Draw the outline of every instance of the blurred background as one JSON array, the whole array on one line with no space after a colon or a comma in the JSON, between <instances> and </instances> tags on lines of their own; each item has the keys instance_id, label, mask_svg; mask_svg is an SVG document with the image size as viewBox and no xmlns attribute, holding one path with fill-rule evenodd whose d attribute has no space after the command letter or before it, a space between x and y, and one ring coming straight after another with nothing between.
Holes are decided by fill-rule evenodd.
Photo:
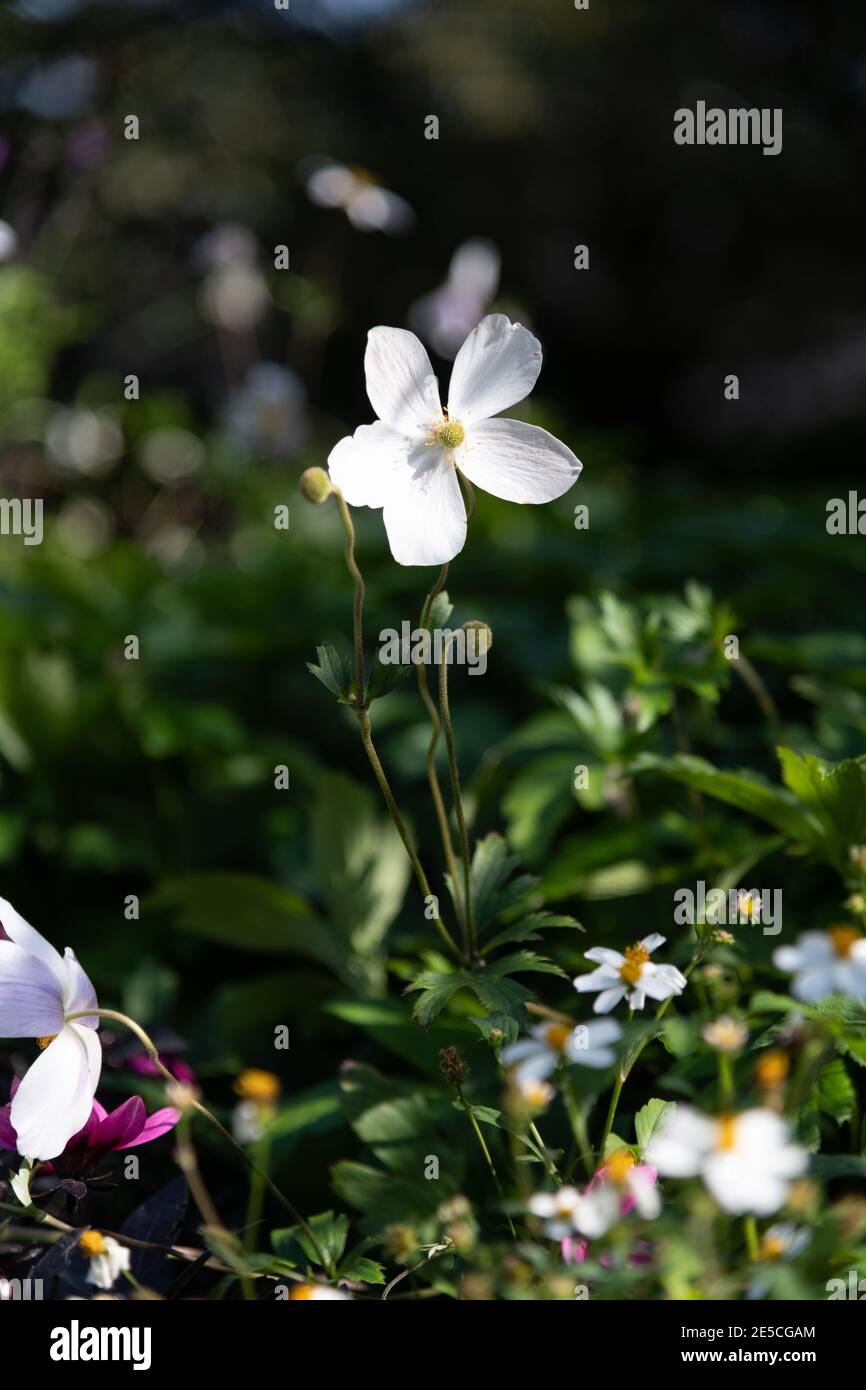
<instances>
[{"instance_id":1,"label":"blurred background","mask_svg":"<svg viewBox=\"0 0 866 1390\"><path fill-rule=\"evenodd\" d=\"M535 395L515 412L562 436L585 463L575 491L550 508L516 508L482 495L468 545L449 576L456 620L486 618L496 639L485 679L454 678L457 734L479 832L507 829L553 900L593 922L619 892L644 915L672 853L688 844L687 816L652 835L622 828L616 804L580 805L570 788L582 745L551 721L550 683L580 683L592 665L595 596L608 589L632 605L679 594L683 630L734 632L771 690L795 743L810 749L819 701L825 751L863 751L863 538L825 534L826 501L859 484L866 428L866 285L862 175L866 138L866 25L851 3L631 1L576 11L569 0L292 0L288 13L263 0L218 4L17 0L0 14L0 495L44 499L44 544L0 536L0 857L2 893L59 946L73 944L107 1004L121 1005L162 1032L228 1104L231 1076L244 1064L279 1070L288 1100L283 1156L292 1148L294 1095L327 1125L339 1061L370 1045L351 1031L359 1000L384 999L383 940L407 949L425 926L371 791L353 723L306 671L319 641L349 648L352 601L336 511L303 504L296 478L372 413L364 393L363 350L372 324L412 325L444 377L464 335L492 308L532 326L546 357ZM424 792L425 721L410 684L375 707L380 748L437 876L441 870ZM783 153L674 145L673 112L696 103L783 108ZM393 565L378 514L358 514L359 556L369 584L368 637L416 615L433 575ZM727 734L708 717L703 749L722 762L773 763L747 688L726 691ZM435 1073L435 1045L390 1018L383 1001L378 1042ZM273 1028L291 1026L292 1049L274 1059ZM304 1182L327 1193L327 1175L306 1164ZM726 374L739 376L740 400L723 399ZM275 766L290 768L290 790L274 789ZM123 1091L119 1053L104 1085ZM589 529L574 528L576 504L589 507ZM291 508L288 531L273 526L278 506ZM832 701L840 672L855 695ZM139 660L124 658L127 636L138 636ZM589 269L575 269L575 247L588 247Z\"/></svg>"}]
</instances>

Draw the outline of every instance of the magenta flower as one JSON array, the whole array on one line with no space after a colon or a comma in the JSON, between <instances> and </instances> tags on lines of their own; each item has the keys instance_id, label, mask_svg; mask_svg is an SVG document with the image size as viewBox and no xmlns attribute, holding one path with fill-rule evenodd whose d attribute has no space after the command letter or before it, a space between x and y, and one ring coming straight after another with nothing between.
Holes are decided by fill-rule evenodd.
<instances>
[{"instance_id":1,"label":"magenta flower","mask_svg":"<svg viewBox=\"0 0 866 1390\"><path fill-rule=\"evenodd\" d=\"M196 1074L186 1061L176 1054L159 1052L160 1062L171 1074L178 1081L185 1084L192 1085L196 1084ZM152 1059L148 1055L135 1053L127 1058L127 1066L137 1074L155 1077L159 1077L160 1073Z\"/></svg>"},{"instance_id":2,"label":"magenta flower","mask_svg":"<svg viewBox=\"0 0 866 1390\"><path fill-rule=\"evenodd\" d=\"M69 1139L62 1153L46 1165L62 1177L80 1178L89 1173L112 1152L137 1147L160 1137L174 1128L180 1117L180 1112L172 1107L165 1107L148 1116L142 1098L133 1095L110 1113L94 1098L90 1116L84 1127ZM12 1101L0 1108L0 1148L15 1152L19 1152L17 1135L11 1120ZM12 1081L11 1096L15 1095L19 1082L17 1078Z\"/></svg>"}]
</instances>

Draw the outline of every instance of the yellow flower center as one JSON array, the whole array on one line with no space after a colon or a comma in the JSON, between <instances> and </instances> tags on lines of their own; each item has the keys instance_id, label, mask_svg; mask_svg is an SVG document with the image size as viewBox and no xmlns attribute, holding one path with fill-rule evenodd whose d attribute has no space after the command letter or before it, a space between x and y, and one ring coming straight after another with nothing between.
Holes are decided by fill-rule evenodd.
<instances>
[{"instance_id":1,"label":"yellow flower center","mask_svg":"<svg viewBox=\"0 0 866 1390\"><path fill-rule=\"evenodd\" d=\"M38 1047L42 1050L46 1049L50 1044L59 1035L55 1034L56 1035L50 1035L39 1037L36 1039Z\"/></svg>"},{"instance_id":2,"label":"yellow flower center","mask_svg":"<svg viewBox=\"0 0 866 1390\"><path fill-rule=\"evenodd\" d=\"M106 1253L106 1243L104 1238L100 1232L95 1230L88 1230L81 1235L79 1243L84 1254L89 1258Z\"/></svg>"},{"instance_id":3,"label":"yellow flower center","mask_svg":"<svg viewBox=\"0 0 866 1390\"><path fill-rule=\"evenodd\" d=\"M835 951L840 958L844 958L849 955L853 946L860 938L860 932L853 925L838 925L828 929L828 933Z\"/></svg>"},{"instance_id":4,"label":"yellow flower center","mask_svg":"<svg viewBox=\"0 0 866 1390\"><path fill-rule=\"evenodd\" d=\"M457 421L446 420L435 429L435 437L438 443L446 450L453 450L462 445L465 439L465 431L463 426Z\"/></svg>"},{"instance_id":5,"label":"yellow flower center","mask_svg":"<svg viewBox=\"0 0 866 1390\"><path fill-rule=\"evenodd\" d=\"M562 1024L552 1024L546 1030L544 1037L546 1045L552 1050L560 1053L564 1050L573 1030L569 1026Z\"/></svg>"},{"instance_id":6,"label":"yellow flower center","mask_svg":"<svg viewBox=\"0 0 866 1390\"><path fill-rule=\"evenodd\" d=\"M303 1283L293 1285L290 1291L289 1297L290 1301L304 1301L314 1299L316 1286L311 1283Z\"/></svg>"},{"instance_id":7,"label":"yellow flower center","mask_svg":"<svg viewBox=\"0 0 866 1390\"><path fill-rule=\"evenodd\" d=\"M717 1122L717 1133L716 1148L721 1151L732 1151L736 1145L736 1116L730 1115L722 1115Z\"/></svg>"},{"instance_id":8,"label":"yellow flower center","mask_svg":"<svg viewBox=\"0 0 866 1390\"><path fill-rule=\"evenodd\" d=\"M619 975L624 982L630 985L636 985L640 980L643 970L643 966L649 961L650 955L648 950L641 944L636 944L624 950L625 962L619 969Z\"/></svg>"},{"instance_id":9,"label":"yellow flower center","mask_svg":"<svg viewBox=\"0 0 866 1390\"><path fill-rule=\"evenodd\" d=\"M254 1068L243 1071L236 1079L234 1085L235 1092L244 1099L264 1104L273 1103L279 1096L281 1087L279 1079L276 1075L264 1070Z\"/></svg>"},{"instance_id":10,"label":"yellow flower center","mask_svg":"<svg viewBox=\"0 0 866 1390\"><path fill-rule=\"evenodd\" d=\"M627 1148L622 1148L613 1153L606 1161L604 1167L606 1177L612 1182L618 1185L624 1184L636 1162L634 1156Z\"/></svg>"},{"instance_id":11,"label":"yellow flower center","mask_svg":"<svg viewBox=\"0 0 866 1390\"><path fill-rule=\"evenodd\" d=\"M771 1235L768 1231L764 1235L761 1242L760 1251L761 1258L768 1260L772 1260L780 1258L784 1252L785 1248L785 1242L779 1235Z\"/></svg>"},{"instance_id":12,"label":"yellow flower center","mask_svg":"<svg viewBox=\"0 0 866 1390\"><path fill-rule=\"evenodd\" d=\"M778 1049L771 1049L757 1063L755 1069L755 1078L758 1085L763 1088L768 1089L779 1086L785 1079L790 1067L789 1059L785 1053Z\"/></svg>"}]
</instances>

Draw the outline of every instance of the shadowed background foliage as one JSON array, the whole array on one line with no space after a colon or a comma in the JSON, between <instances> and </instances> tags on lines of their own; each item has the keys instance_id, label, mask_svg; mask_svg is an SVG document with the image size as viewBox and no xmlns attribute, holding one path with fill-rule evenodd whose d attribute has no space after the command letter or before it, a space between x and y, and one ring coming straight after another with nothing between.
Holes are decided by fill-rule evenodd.
<instances>
[{"instance_id":1,"label":"shadowed background foliage","mask_svg":"<svg viewBox=\"0 0 866 1390\"><path fill-rule=\"evenodd\" d=\"M546 352L539 389L519 413L564 437L585 464L575 493L546 509L512 507L485 496L449 582L457 619L486 618L496 637L487 676L454 679L457 732L479 832L509 828L549 893L592 925L660 914L694 834L687 814L635 828L614 802L588 809L571 796L570 766L582 752L551 725L551 682L579 683L593 664L585 641L597 623L584 600L607 589L635 602L698 580L727 608L700 631L735 632L768 684L797 747L814 749L817 701L823 750L836 757L863 751L862 539L825 534L825 503L858 481L866 420L866 285L863 274L866 32L851 4L623 4L578 12L565 0L416 4L293 0L288 15L262 3L178 5L21 0L0 15L0 147L4 259L0 268L0 473L3 495L45 499L45 543L0 537L0 857L3 893L59 945L74 944L104 999L183 1036L198 1070L220 1088L244 1062L280 1069L285 1091L329 1099L338 1062L367 1048L334 1001L382 995L384 930L397 956L426 929L372 795L359 789L366 772L349 715L329 702L305 669L318 641L348 642L351 597L335 510L303 505L295 480L370 413L363 385L363 342L372 324L407 324L414 304L442 284L454 251L469 238L487 238L502 260L491 305L533 326ZM377 707L377 738L430 861L440 871L422 780L427 729L409 684ZM307 195L311 155L355 165L407 202L415 216L399 234L362 230ZM672 112L701 98L718 105L783 108L784 152L675 147ZM369 585L368 638L417 614L431 576L392 564L378 514L358 516L359 553ZM773 771L772 735L756 724L751 692L717 672L728 724L698 711L702 752ZM326 1195L325 1172L305 1164L298 1200ZM273 1026L290 1024L294 1046L274 1063ZM740 401L723 400L723 377L739 375ZM273 789L275 765L290 767L291 791ZM385 1047L435 1053L392 1032ZM589 530L574 529L573 506L588 504ZM274 507L290 506L290 530L274 529ZM141 897L140 920L123 917L128 894ZM127 375L140 378L140 400L124 399ZM574 269L576 245L589 247L589 270ZM139 637L139 661L124 659L127 635ZM289 270L273 268L278 245L289 247ZM429 115L440 118L439 140L423 138ZM139 139L123 138L128 116L138 116Z\"/></svg>"}]
</instances>

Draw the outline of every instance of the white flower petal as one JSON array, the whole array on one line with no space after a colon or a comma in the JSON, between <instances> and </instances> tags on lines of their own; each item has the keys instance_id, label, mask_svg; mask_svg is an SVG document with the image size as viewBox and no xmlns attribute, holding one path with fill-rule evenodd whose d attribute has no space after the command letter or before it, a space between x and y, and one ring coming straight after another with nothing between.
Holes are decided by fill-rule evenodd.
<instances>
[{"instance_id":1,"label":"white flower petal","mask_svg":"<svg viewBox=\"0 0 866 1390\"><path fill-rule=\"evenodd\" d=\"M73 1023L65 1026L28 1070L13 1098L10 1118L17 1135L19 1152L34 1158L49 1160L62 1153L69 1139L84 1126L89 1117L101 1067L101 1048L97 1035L92 1029Z\"/></svg>"},{"instance_id":2,"label":"white flower petal","mask_svg":"<svg viewBox=\"0 0 866 1390\"><path fill-rule=\"evenodd\" d=\"M642 939L641 944L650 954L666 941L665 937L658 933L653 933Z\"/></svg>"},{"instance_id":3,"label":"white flower petal","mask_svg":"<svg viewBox=\"0 0 866 1390\"><path fill-rule=\"evenodd\" d=\"M352 506L382 507L392 488L395 475L402 464L405 470L407 466L408 448L406 439L378 420L374 424L360 426L353 435L342 438L333 448L328 458L328 468L332 483L341 490L347 503Z\"/></svg>"},{"instance_id":4,"label":"white flower petal","mask_svg":"<svg viewBox=\"0 0 866 1390\"><path fill-rule=\"evenodd\" d=\"M618 985L603 991L599 994L594 1004L594 1013L607 1013L626 995L626 989L623 985Z\"/></svg>"},{"instance_id":5,"label":"white flower petal","mask_svg":"<svg viewBox=\"0 0 866 1390\"><path fill-rule=\"evenodd\" d=\"M456 357L449 386L449 417L464 424L483 420L524 399L533 388L541 368L542 354L540 342L521 324L512 324L505 315L489 315L470 333Z\"/></svg>"},{"instance_id":6,"label":"white flower petal","mask_svg":"<svg viewBox=\"0 0 866 1390\"><path fill-rule=\"evenodd\" d=\"M67 983L64 992L64 1013L67 1015L98 1007L96 992L91 982L79 963L72 949L67 947L64 953L64 963L67 973ZM99 1027L99 1018L97 1013L77 1020L82 1024L92 1029Z\"/></svg>"},{"instance_id":7,"label":"white flower petal","mask_svg":"<svg viewBox=\"0 0 866 1390\"><path fill-rule=\"evenodd\" d=\"M598 947L592 947L584 953L586 958L592 961L610 965L616 968L622 966L625 962L625 957L619 952L610 948Z\"/></svg>"},{"instance_id":8,"label":"white flower petal","mask_svg":"<svg viewBox=\"0 0 866 1390\"><path fill-rule=\"evenodd\" d=\"M54 973L39 957L30 954L20 946L10 941L0 941L0 1036L7 1038L42 1037L57 1034L64 1027L63 993Z\"/></svg>"},{"instance_id":9,"label":"white flower petal","mask_svg":"<svg viewBox=\"0 0 866 1390\"><path fill-rule=\"evenodd\" d=\"M367 392L377 416L398 433L418 439L425 437L431 426L443 418L437 383L428 355L418 338L408 330L381 326L370 330L365 357Z\"/></svg>"},{"instance_id":10,"label":"white flower petal","mask_svg":"<svg viewBox=\"0 0 866 1390\"><path fill-rule=\"evenodd\" d=\"M24 949L28 954L38 957L50 968L63 987L66 980L66 972L62 958L55 948L34 928L24 920L8 901L0 898L0 925L9 939Z\"/></svg>"},{"instance_id":11,"label":"white flower petal","mask_svg":"<svg viewBox=\"0 0 866 1390\"><path fill-rule=\"evenodd\" d=\"M568 447L541 428L510 419L495 418L472 426L458 460L460 469L471 482L492 495L508 501L526 504L546 503L564 494L576 481L582 466Z\"/></svg>"},{"instance_id":12,"label":"white flower petal","mask_svg":"<svg viewBox=\"0 0 866 1390\"><path fill-rule=\"evenodd\" d=\"M559 1060L558 1056L551 1051L543 1050L526 1059L518 1065L516 1072L516 1080L519 1087L532 1082L543 1080L550 1076L556 1067Z\"/></svg>"},{"instance_id":13,"label":"white flower petal","mask_svg":"<svg viewBox=\"0 0 866 1390\"><path fill-rule=\"evenodd\" d=\"M456 472L442 454L437 451L437 456L428 463L416 469L410 477L394 484L384 507L383 517L393 557L401 565L441 565L451 560L464 546L467 528L466 511Z\"/></svg>"}]
</instances>

